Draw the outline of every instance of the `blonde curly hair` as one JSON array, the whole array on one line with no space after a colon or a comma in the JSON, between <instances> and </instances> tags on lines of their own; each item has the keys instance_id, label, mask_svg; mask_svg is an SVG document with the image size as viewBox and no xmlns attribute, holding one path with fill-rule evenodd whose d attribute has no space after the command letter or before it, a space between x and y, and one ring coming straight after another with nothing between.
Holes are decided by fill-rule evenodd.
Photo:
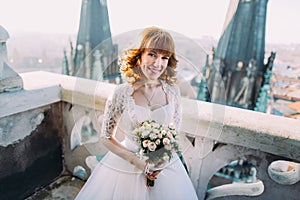
<instances>
[{"instance_id":1,"label":"blonde curly hair","mask_svg":"<svg viewBox=\"0 0 300 200\"><path fill-rule=\"evenodd\" d=\"M171 85L175 83L177 79L176 78L176 70L178 61L175 54L175 47L173 39L171 35L166 31L156 27L150 27L143 30L141 34L142 39L140 43L138 48L134 48L130 49L124 51L124 55L119 58L120 71L124 80L131 85L140 80L142 74L140 70L141 56L143 52L147 49L153 49L158 52L168 55L169 58L167 67L163 74L158 78L165 81Z\"/></svg>"}]
</instances>

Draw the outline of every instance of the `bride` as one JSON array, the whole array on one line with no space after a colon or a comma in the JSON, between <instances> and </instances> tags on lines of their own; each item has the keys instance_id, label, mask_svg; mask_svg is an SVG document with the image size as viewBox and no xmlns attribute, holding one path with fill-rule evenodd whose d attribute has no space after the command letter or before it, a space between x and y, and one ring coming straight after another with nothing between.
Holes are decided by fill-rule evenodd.
<instances>
[{"instance_id":1,"label":"bride","mask_svg":"<svg viewBox=\"0 0 300 200\"><path fill-rule=\"evenodd\" d=\"M177 62L173 38L168 32L156 27L150 27L143 30L141 34L142 38L138 48L125 51L120 60L120 69L126 83L117 86L112 96L107 101L104 113L104 118L101 135L103 144L107 147L109 151L97 166L77 196L76 200L82 199L87 200L101 199L106 200L156 200L160 199L169 200L183 200L197 199L196 193L189 177L184 167L176 153L174 153L171 159L164 168L157 170L148 166L151 161L144 159L137 155L139 147L134 137L133 131L137 124L147 120L154 120L158 123L163 124L168 124L173 123L179 131L181 119L180 94L176 83L176 71ZM147 179L154 180L154 186L150 187L145 183Z\"/></svg>"}]
</instances>

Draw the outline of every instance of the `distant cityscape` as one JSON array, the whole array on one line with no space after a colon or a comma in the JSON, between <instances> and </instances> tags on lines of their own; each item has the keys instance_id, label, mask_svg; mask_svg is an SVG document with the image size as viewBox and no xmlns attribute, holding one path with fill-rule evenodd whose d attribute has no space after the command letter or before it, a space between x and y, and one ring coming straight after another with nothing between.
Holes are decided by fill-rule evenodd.
<instances>
[{"instance_id":1,"label":"distant cityscape","mask_svg":"<svg viewBox=\"0 0 300 200\"><path fill-rule=\"evenodd\" d=\"M26 33L17 33L15 34L11 34L7 42L8 59L10 67L19 73L31 71L35 71L40 70L53 72L57 73L61 73L62 66L63 52L65 48L68 52L70 49L70 41L74 42L76 39L76 35L52 34Z\"/></svg>"},{"instance_id":2,"label":"distant cityscape","mask_svg":"<svg viewBox=\"0 0 300 200\"><path fill-rule=\"evenodd\" d=\"M16 72L20 73L32 71L47 71L57 73L62 73L62 68L63 52L65 49L68 55L70 52L70 43L72 42L74 47L76 44L76 35L58 34L20 33L11 34L11 36L7 43L8 59L10 67L12 67ZM272 90L274 97L273 114L285 116L300 119L300 104L298 103L300 100L300 44L266 44L265 60L266 60L272 51L276 51L276 56L273 69L273 82L274 82ZM206 53L211 54L212 48L217 46L218 40L215 38L209 36L205 36L197 39L193 39ZM202 59L191 56L189 59L191 63L199 63L196 59ZM180 42L180 45L187 45L183 42ZM180 47L183 49L190 49L187 47Z\"/></svg>"},{"instance_id":3,"label":"distant cityscape","mask_svg":"<svg viewBox=\"0 0 300 200\"><path fill-rule=\"evenodd\" d=\"M60 73L61 69L64 49L68 52L70 51L70 41L74 44L76 43L76 34L71 35L63 34L18 33L14 33L7 42L9 65L16 71L20 73L35 70L42 70ZM297 75L300 75L300 44L266 44L266 52L265 59L269 56L271 51L277 52L273 72L278 73L284 76L297 78ZM207 53L211 52L212 48L217 46L218 39L208 36L204 36L193 40L203 48ZM184 43L180 44L184 46Z\"/></svg>"}]
</instances>

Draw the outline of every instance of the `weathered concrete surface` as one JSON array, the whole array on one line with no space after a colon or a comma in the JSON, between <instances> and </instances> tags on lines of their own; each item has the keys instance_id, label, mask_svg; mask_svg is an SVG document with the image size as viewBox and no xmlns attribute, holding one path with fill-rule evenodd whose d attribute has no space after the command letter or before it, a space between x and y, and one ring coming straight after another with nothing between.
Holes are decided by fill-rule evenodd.
<instances>
[{"instance_id":1,"label":"weathered concrete surface","mask_svg":"<svg viewBox=\"0 0 300 200\"><path fill-rule=\"evenodd\" d=\"M40 71L38 72L32 72L24 73L20 74L24 82L24 89L30 90L34 90L39 89L56 86L60 85L61 89L61 100L75 105L80 105L85 107L94 109L99 110L103 110L104 108L107 97L112 93L116 85L112 84L99 82L92 80L69 76L47 72ZM35 80L34 82L30 80Z\"/></svg>"},{"instance_id":2,"label":"weathered concrete surface","mask_svg":"<svg viewBox=\"0 0 300 200\"><path fill-rule=\"evenodd\" d=\"M61 88L57 85L49 87L32 90L22 90L17 92L5 93L1 93L0 98L0 118L14 114L19 113L40 107L52 104L60 101L61 99Z\"/></svg>"},{"instance_id":3,"label":"weathered concrete surface","mask_svg":"<svg viewBox=\"0 0 300 200\"><path fill-rule=\"evenodd\" d=\"M20 113L15 115L11 115L6 117L0 118L0 135L1 139L0 142L0 146L6 147L6 146L14 144L19 142L25 138L26 137L32 134L33 131L41 124L44 119L45 115L44 114L45 110L46 110L50 109L50 105L46 107Z\"/></svg>"},{"instance_id":4,"label":"weathered concrete surface","mask_svg":"<svg viewBox=\"0 0 300 200\"><path fill-rule=\"evenodd\" d=\"M63 172L62 131L61 105L58 103L50 106L39 108L35 110L29 110L23 113L8 116L0 119L0 125L5 132L5 146L0 146L0 199L23 199L33 193L39 188L48 185ZM27 133L22 137L16 136L20 139L14 139L13 135L22 135L22 131Z\"/></svg>"},{"instance_id":5,"label":"weathered concrete surface","mask_svg":"<svg viewBox=\"0 0 300 200\"><path fill-rule=\"evenodd\" d=\"M45 188L37 192L33 195L25 199L28 200L54 200L52 199L61 200L73 200L76 196L80 189L83 185L84 181L75 178L70 176L63 176L56 180Z\"/></svg>"}]
</instances>

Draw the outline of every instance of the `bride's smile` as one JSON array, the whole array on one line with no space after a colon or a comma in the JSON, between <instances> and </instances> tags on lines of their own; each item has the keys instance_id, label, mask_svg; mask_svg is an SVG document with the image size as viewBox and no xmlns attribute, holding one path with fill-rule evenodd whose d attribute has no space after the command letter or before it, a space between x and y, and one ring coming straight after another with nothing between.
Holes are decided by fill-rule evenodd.
<instances>
[{"instance_id":1,"label":"bride's smile","mask_svg":"<svg viewBox=\"0 0 300 200\"><path fill-rule=\"evenodd\" d=\"M162 71L153 67L148 66L147 68L151 73L156 75L157 74L161 72Z\"/></svg>"},{"instance_id":2,"label":"bride's smile","mask_svg":"<svg viewBox=\"0 0 300 200\"><path fill-rule=\"evenodd\" d=\"M159 78L167 67L168 65L169 58L167 54L161 53L156 50L153 50L147 49L142 53L141 58L142 62L141 63L141 69L146 79L151 80L155 80Z\"/></svg>"}]
</instances>

